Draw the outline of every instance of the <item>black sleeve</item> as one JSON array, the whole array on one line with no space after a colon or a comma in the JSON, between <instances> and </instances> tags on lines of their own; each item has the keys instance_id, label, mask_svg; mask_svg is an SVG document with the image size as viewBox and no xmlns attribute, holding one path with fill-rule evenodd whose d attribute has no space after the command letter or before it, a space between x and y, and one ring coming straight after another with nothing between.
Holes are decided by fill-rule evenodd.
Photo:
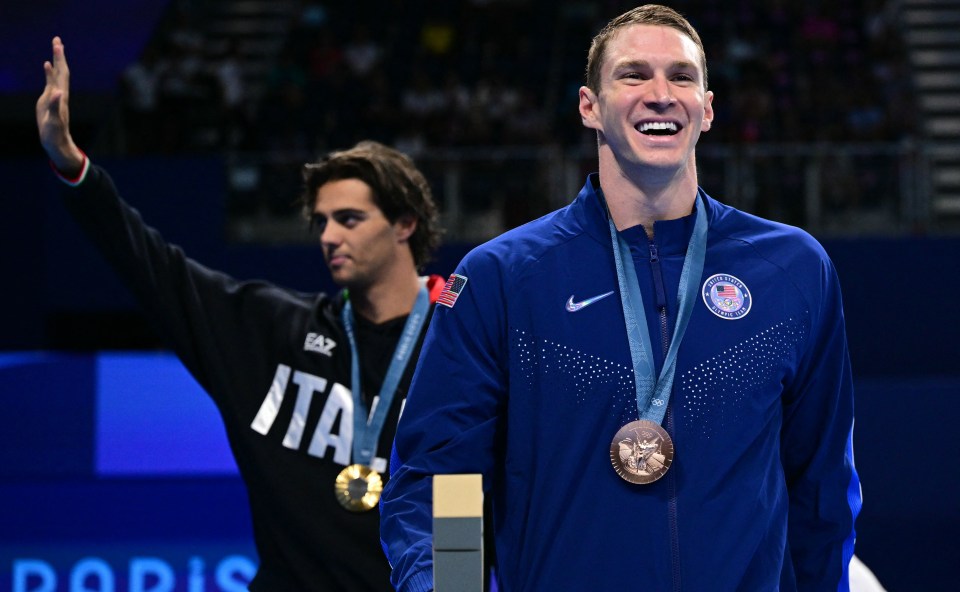
<instances>
[{"instance_id":1,"label":"black sleeve","mask_svg":"<svg viewBox=\"0 0 960 592\"><path fill-rule=\"evenodd\" d=\"M78 187L64 187L64 199L67 209L135 297L158 332L169 344L198 381L216 400L223 391L230 390L227 377L239 371L250 377L254 365L264 365L263 372L273 371L268 360L261 359L269 344L283 343L291 322L288 317L282 322L276 317L291 308L282 306L283 301L297 302L295 295L265 282L241 282L223 273L210 269L187 257L179 247L167 243L158 231L146 225L138 212L121 199L111 178L104 169L92 166L86 178Z\"/></svg>"}]
</instances>

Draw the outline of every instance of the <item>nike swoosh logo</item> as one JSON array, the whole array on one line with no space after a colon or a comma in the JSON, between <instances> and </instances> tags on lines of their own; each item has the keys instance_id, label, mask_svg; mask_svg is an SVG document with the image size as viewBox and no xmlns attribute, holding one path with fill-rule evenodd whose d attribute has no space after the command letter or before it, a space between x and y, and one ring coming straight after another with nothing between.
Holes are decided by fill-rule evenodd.
<instances>
[{"instance_id":1,"label":"nike swoosh logo","mask_svg":"<svg viewBox=\"0 0 960 592\"><path fill-rule=\"evenodd\" d=\"M578 302L574 302L574 296L571 295L566 304L566 310L569 312L576 312L615 293L611 291Z\"/></svg>"}]
</instances>

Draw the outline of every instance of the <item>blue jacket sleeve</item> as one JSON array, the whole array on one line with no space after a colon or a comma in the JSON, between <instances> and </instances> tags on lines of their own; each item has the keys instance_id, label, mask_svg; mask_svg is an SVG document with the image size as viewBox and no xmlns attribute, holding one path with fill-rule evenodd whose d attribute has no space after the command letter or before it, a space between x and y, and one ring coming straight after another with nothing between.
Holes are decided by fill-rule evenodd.
<instances>
[{"instance_id":1,"label":"blue jacket sleeve","mask_svg":"<svg viewBox=\"0 0 960 592\"><path fill-rule=\"evenodd\" d=\"M832 264L824 253L823 258L804 289L807 293L811 324L807 344L793 380L784 394L784 423L782 432L781 451L789 495L788 541L792 565L784 569L784 578L796 580L785 585L783 589L849 591L847 567L854 550L854 523L861 506L860 484L854 465L852 442L853 418L853 385L839 283Z\"/></svg>"},{"instance_id":2,"label":"blue jacket sleeve","mask_svg":"<svg viewBox=\"0 0 960 592\"><path fill-rule=\"evenodd\" d=\"M492 257L475 251L467 256L455 272L468 280L453 307L438 306L425 339L395 440L390 479L385 487L381 503L381 543L393 569L392 582L398 591L432 590L432 474L482 473L485 491L489 491L493 474L496 438L508 388L506 338L506 308L501 273Z\"/></svg>"}]
</instances>

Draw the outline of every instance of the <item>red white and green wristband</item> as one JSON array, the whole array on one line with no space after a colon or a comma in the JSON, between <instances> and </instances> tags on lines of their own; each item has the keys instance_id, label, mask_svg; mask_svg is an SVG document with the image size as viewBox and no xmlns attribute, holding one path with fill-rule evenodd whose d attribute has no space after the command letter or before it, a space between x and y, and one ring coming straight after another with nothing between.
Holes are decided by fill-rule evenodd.
<instances>
[{"instance_id":1,"label":"red white and green wristband","mask_svg":"<svg viewBox=\"0 0 960 592\"><path fill-rule=\"evenodd\" d=\"M75 187L81 184L85 179L90 167L90 161L86 154L81 149L80 151L83 158L80 172L74 178L68 178L59 171L51 160L49 164L51 168L59 179L71 187Z\"/></svg>"}]
</instances>

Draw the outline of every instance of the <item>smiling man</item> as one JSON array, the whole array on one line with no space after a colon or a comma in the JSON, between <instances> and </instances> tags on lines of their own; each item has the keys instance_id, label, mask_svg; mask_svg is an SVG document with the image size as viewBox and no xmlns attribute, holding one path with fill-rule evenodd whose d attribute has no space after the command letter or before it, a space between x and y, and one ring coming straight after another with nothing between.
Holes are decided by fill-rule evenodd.
<instances>
[{"instance_id":1,"label":"smiling man","mask_svg":"<svg viewBox=\"0 0 960 592\"><path fill-rule=\"evenodd\" d=\"M302 293L257 281L240 281L201 265L167 242L121 199L109 175L76 147L69 130L69 73L62 41L52 40L53 61L45 63L46 86L35 107L40 140L59 176L65 181L64 200L70 212L141 303L150 320L218 406L239 469L248 490L259 569L249 588L254 591L390 591L389 567L379 545L378 497L386 477L393 436L430 312L445 286L441 277L417 275L439 242L436 207L426 180L406 155L378 143L364 142L304 167L304 208L315 230L334 281L344 289L335 295Z\"/></svg>"},{"instance_id":2,"label":"smiling man","mask_svg":"<svg viewBox=\"0 0 960 592\"><path fill-rule=\"evenodd\" d=\"M852 456L853 394L839 284L832 264L819 244L804 231L745 214L714 200L698 184L695 147L713 121L713 93L708 90L706 61L700 36L681 15L666 7L645 4L614 19L593 39L579 105L583 125L597 132L599 168L570 205L478 247L466 256L455 273L460 289L457 299L435 311L395 441L393 473L383 496L381 534L399 591L431 590L431 476L446 473L480 473L493 506L492 522L502 590L696 590L846 590L861 491Z\"/></svg>"}]
</instances>

